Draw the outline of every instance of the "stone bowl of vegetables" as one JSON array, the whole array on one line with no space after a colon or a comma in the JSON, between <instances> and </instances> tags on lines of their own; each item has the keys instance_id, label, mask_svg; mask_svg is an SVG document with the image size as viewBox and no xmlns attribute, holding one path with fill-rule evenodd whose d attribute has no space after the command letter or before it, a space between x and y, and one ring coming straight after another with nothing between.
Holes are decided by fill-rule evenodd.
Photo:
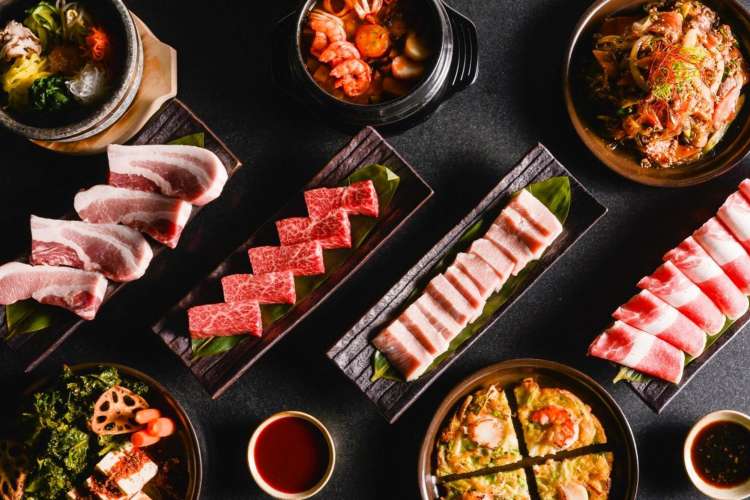
<instances>
[{"instance_id":1,"label":"stone bowl of vegetables","mask_svg":"<svg viewBox=\"0 0 750 500\"><path fill-rule=\"evenodd\" d=\"M0 0L0 125L29 139L48 141L78 141L92 136L110 127L127 111L139 88L143 71L143 50L137 29L129 11L121 0Z\"/></svg>"}]
</instances>

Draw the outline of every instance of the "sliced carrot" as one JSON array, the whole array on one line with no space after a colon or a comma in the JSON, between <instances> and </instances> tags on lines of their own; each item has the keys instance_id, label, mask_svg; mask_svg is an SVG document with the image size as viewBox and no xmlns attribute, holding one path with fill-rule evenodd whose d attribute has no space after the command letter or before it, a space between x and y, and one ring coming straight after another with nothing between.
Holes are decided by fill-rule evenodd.
<instances>
[{"instance_id":1,"label":"sliced carrot","mask_svg":"<svg viewBox=\"0 0 750 500\"><path fill-rule=\"evenodd\" d=\"M137 431L131 435L131 441L134 446L139 448L148 446L152 445L156 443L160 440L159 436L152 435L145 431Z\"/></svg>"},{"instance_id":2,"label":"sliced carrot","mask_svg":"<svg viewBox=\"0 0 750 500\"><path fill-rule=\"evenodd\" d=\"M146 431L151 435L161 437L166 437L170 435L174 432L175 427L174 422L170 419L165 417L161 417L148 423Z\"/></svg>"},{"instance_id":3,"label":"sliced carrot","mask_svg":"<svg viewBox=\"0 0 750 500\"><path fill-rule=\"evenodd\" d=\"M388 50L390 46L390 38L388 30L384 27L376 24L363 24L357 31L355 37L355 42L358 49L364 57L376 59L383 56Z\"/></svg>"},{"instance_id":4,"label":"sliced carrot","mask_svg":"<svg viewBox=\"0 0 750 500\"><path fill-rule=\"evenodd\" d=\"M159 410L154 408L149 408L140 410L136 413L135 417L135 421L139 424L143 425L148 423L159 418L161 415Z\"/></svg>"}]
</instances>

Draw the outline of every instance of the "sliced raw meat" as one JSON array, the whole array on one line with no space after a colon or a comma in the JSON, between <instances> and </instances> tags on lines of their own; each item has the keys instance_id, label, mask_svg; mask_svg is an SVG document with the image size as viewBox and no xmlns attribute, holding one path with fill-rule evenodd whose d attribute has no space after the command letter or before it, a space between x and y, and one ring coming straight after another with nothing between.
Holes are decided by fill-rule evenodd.
<instances>
[{"instance_id":1,"label":"sliced raw meat","mask_svg":"<svg viewBox=\"0 0 750 500\"><path fill-rule=\"evenodd\" d=\"M192 338L205 338L217 336L230 336L249 333L259 337L262 333L262 321L259 303L254 301L246 301L244 302L222 303L197 306L188 309L189 330Z\"/></svg>"},{"instance_id":2,"label":"sliced raw meat","mask_svg":"<svg viewBox=\"0 0 750 500\"><path fill-rule=\"evenodd\" d=\"M225 276L221 280L225 302L256 301L262 304L294 304L296 300L296 294L293 274L288 271L283 272L274 272L254 275L250 274L238 274Z\"/></svg>"},{"instance_id":3,"label":"sliced raw meat","mask_svg":"<svg viewBox=\"0 0 750 500\"><path fill-rule=\"evenodd\" d=\"M354 183L346 187L326 188L320 188L306 191L304 195L308 213L313 218L323 218L336 209L343 209L350 214L356 214L374 217L379 217L379 205L377 193L371 180L367 180Z\"/></svg>"},{"instance_id":4,"label":"sliced raw meat","mask_svg":"<svg viewBox=\"0 0 750 500\"><path fill-rule=\"evenodd\" d=\"M448 341L452 340L464 327L457 323L449 313L428 293L424 293L415 303L424 315L435 328Z\"/></svg>"},{"instance_id":5,"label":"sliced raw meat","mask_svg":"<svg viewBox=\"0 0 750 500\"><path fill-rule=\"evenodd\" d=\"M62 267L42 266L36 266L15 262L11 262L0 267L0 304L5 305L12 304L18 301L32 298L41 303L62 307L75 313L84 319L89 320L93 319L104 297L107 286L107 281L100 273Z\"/></svg>"},{"instance_id":6,"label":"sliced raw meat","mask_svg":"<svg viewBox=\"0 0 750 500\"><path fill-rule=\"evenodd\" d=\"M746 250L750 250L750 202L740 192L736 192L730 195L718 211L717 216L726 226Z\"/></svg>"},{"instance_id":7,"label":"sliced raw meat","mask_svg":"<svg viewBox=\"0 0 750 500\"><path fill-rule=\"evenodd\" d=\"M296 276L318 275L325 272L322 247L318 241L312 241L294 245L277 247L267 246L252 248L248 251L250 261L254 274L290 271Z\"/></svg>"},{"instance_id":8,"label":"sliced raw meat","mask_svg":"<svg viewBox=\"0 0 750 500\"><path fill-rule=\"evenodd\" d=\"M511 207L506 207L494 223L506 228L511 232L519 237L530 251L534 259L539 259L549 243L546 237L542 234L527 220Z\"/></svg>"},{"instance_id":9,"label":"sliced raw meat","mask_svg":"<svg viewBox=\"0 0 750 500\"><path fill-rule=\"evenodd\" d=\"M31 261L33 265L67 266L101 273L113 281L122 282L130 281L140 278L145 272L153 256L152 248L138 231L124 226L112 224L92 224L84 222L47 219L31 215L30 221L32 242Z\"/></svg>"},{"instance_id":10,"label":"sliced raw meat","mask_svg":"<svg viewBox=\"0 0 750 500\"><path fill-rule=\"evenodd\" d=\"M675 266L703 291L718 307L726 316L733 320L743 315L748 310L748 299L727 276L724 272L692 237L688 237L675 248L667 253L663 259L673 262Z\"/></svg>"},{"instance_id":11,"label":"sliced raw meat","mask_svg":"<svg viewBox=\"0 0 750 500\"><path fill-rule=\"evenodd\" d=\"M318 219L303 217L288 218L277 221L276 225L281 245L290 245L310 241L318 241L324 249L350 248L352 243L351 238L351 226L347 213L342 209L336 209L325 217Z\"/></svg>"},{"instance_id":12,"label":"sliced raw meat","mask_svg":"<svg viewBox=\"0 0 750 500\"><path fill-rule=\"evenodd\" d=\"M631 327L617 320L614 325L597 337L589 347L589 354L602 359L608 360L676 384L681 381L685 358L681 351L668 343L658 338Z\"/></svg>"},{"instance_id":13,"label":"sliced raw meat","mask_svg":"<svg viewBox=\"0 0 750 500\"><path fill-rule=\"evenodd\" d=\"M495 223L490 227L484 237L489 240L499 247L514 263L512 275L517 275L534 258L531 251L518 235L513 232L513 229L504 224Z\"/></svg>"},{"instance_id":14,"label":"sliced raw meat","mask_svg":"<svg viewBox=\"0 0 750 500\"><path fill-rule=\"evenodd\" d=\"M403 312L399 318L400 321L431 355L436 355L444 351L448 348L448 341L435 328L424 315L416 304L412 304Z\"/></svg>"},{"instance_id":15,"label":"sliced raw meat","mask_svg":"<svg viewBox=\"0 0 750 500\"><path fill-rule=\"evenodd\" d=\"M640 280L637 285L641 289L646 289L665 302L679 311L710 335L716 334L724 327L725 317L713 302L674 265L670 260L663 264L651 275Z\"/></svg>"},{"instance_id":16,"label":"sliced raw meat","mask_svg":"<svg viewBox=\"0 0 750 500\"><path fill-rule=\"evenodd\" d=\"M498 291L510 276L514 268L514 261L509 257L496 245L486 238L481 238L474 241L469 248L469 253L479 257L492 267L499 279L497 289Z\"/></svg>"},{"instance_id":17,"label":"sliced raw meat","mask_svg":"<svg viewBox=\"0 0 750 500\"><path fill-rule=\"evenodd\" d=\"M624 322L633 327L658 337L694 357L699 356L704 350L706 343L706 333L677 310L655 296L647 290L643 290L614 312L612 316L616 319Z\"/></svg>"},{"instance_id":18,"label":"sliced raw meat","mask_svg":"<svg viewBox=\"0 0 750 500\"><path fill-rule=\"evenodd\" d=\"M693 237L698 243L713 259L745 295L750 294L750 256L726 228L715 218L711 218L700 228L694 232Z\"/></svg>"},{"instance_id":19,"label":"sliced raw meat","mask_svg":"<svg viewBox=\"0 0 750 500\"><path fill-rule=\"evenodd\" d=\"M444 275L441 274L434 277L427 286L426 291L429 294L447 311L462 328L475 319L481 312L479 308L471 305L467 299L450 283Z\"/></svg>"},{"instance_id":20,"label":"sliced raw meat","mask_svg":"<svg viewBox=\"0 0 750 500\"><path fill-rule=\"evenodd\" d=\"M454 264L449 267L444 274L446 278L462 295L469 303L473 307L483 310L487 297L482 294L477 286L470 277Z\"/></svg>"},{"instance_id":21,"label":"sliced raw meat","mask_svg":"<svg viewBox=\"0 0 750 500\"><path fill-rule=\"evenodd\" d=\"M143 192L103 185L98 185L77 194L74 200L74 207L79 216L85 221L93 223L112 224L120 223L134 228L148 235L171 248L175 248L192 209L190 204L180 200L153 193Z\"/></svg>"},{"instance_id":22,"label":"sliced raw meat","mask_svg":"<svg viewBox=\"0 0 750 500\"><path fill-rule=\"evenodd\" d=\"M196 205L204 205L219 197L228 178L226 170L220 160L213 152L201 147L182 145L141 145L133 146L111 145L107 148L109 164L109 185L142 191L156 192L167 196L184 200Z\"/></svg>"},{"instance_id":23,"label":"sliced raw meat","mask_svg":"<svg viewBox=\"0 0 750 500\"><path fill-rule=\"evenodd\" d=\"M416 379L423 373L430 364L433 358L400 321L396 320L373 339L372 343L379 351L385 355L392 365L402 373L407 381Z\"/></svg>"},{"instance_id":24,"label":"sliced raw meat","mask_svg":"<svg viewBox=\"0 0 750 500\"><path fill-rule=\"evenodd\" d=\"M454 266L456 266L469 276L477 287L482 297L486 299L496 290L500 288L501 284L500 278L490 265L480 257L472 253L459 253L456 258Z\"/></svg>"},{"instance_id":25,"label":"sliced raw meat","mask_svg":"<svg viewBox=\"0 0 750 500\"><path fill-rule=\"evenodd\" d=\"M750 179L745 179L740 183L739 187L739 191L750 201Z\"/></svg>"},{"instance_id":26,"label":"sliced raw meat","mask_svg":"<svg viewBox=\"0 0 750 500\"><path fill-rule=\"evenodd\" d=\"M547 237L548 245L562 233L563 227L557 218L547 207L528 191L524 189L517 194L508 205L532 223L540 233Z\"/></svg>"}]
</instances>

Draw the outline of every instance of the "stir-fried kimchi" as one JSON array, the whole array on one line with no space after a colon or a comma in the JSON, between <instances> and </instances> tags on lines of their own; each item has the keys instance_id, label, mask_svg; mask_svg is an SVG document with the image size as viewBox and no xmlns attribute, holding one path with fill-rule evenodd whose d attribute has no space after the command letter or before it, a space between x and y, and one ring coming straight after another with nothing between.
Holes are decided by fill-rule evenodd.
<instances>
[{"instance_id":1,"label":"stir-fried kimchi","mask_svg":"<svg viewBox=\"0 0 750 500\"><path fill-rule=\"evenodd\" d=\"M591 83L595 97L604 104L605 111L599 116L615 143L633 145L643 156L642 167L670 167L696 160L716 146L743 105L742 89L748 81L748 69L736 39L728 25L721 23L716 13L700 2L692 0L673 0L646 5L646 17L613 17L606 20L595 36L593 54L598 64Z\"/></svg>"}]
</instances>

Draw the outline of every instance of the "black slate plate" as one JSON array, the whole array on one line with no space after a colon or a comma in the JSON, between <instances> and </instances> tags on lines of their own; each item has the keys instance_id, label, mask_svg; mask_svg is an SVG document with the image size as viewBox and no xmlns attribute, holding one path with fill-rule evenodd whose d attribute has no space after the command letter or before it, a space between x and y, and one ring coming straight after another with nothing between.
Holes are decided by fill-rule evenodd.
<instances>
[{"instance_id":1,"label":"black slate plate","mask_svg":"<svg viewBox=\"0 0 750 500\"><path fill-rule=\"evenodd\" d=\"M393 199L380 216L376 225L361 245L317 288L301 300L286 314L271 325L260 338L249 336L231 350L221 354L200 358L193 358L187 323L187 308L197 305L223 301L220 278L229 274L250 272L247 250L251 247L265 245L278 245L275 221L287 217L304 215L306 211L301 193L296 196L259 228L222 263L163 317L153 328L171 350L181 358L213 398L218 398L235 382L269 349L282 338L356 272L375 252L386 241L397 231L406 220L432 196L433 191L405 160L372 128L368 127L358 133L302 190L335 186L359 168L375 163L385 165L400 177L400 183Z\"/></svg>"},{"instance_id":2,"label":"black slate plate","mask_svg":"<svg viewBox=\"0 0 750 500\"><path fill-rule=\"evenodd\" d=\"M526 290L589 229L608 211L559 163L543 145L539 144L527 154L467 216L441 240L397 283L387 292L385 296L328 351L328 356L360 389L377 407L389 422L393 423L451 363L483 335ZM370 341L391 320L402 310L414 290L422 286L424 279L456 244L465 231L488 213L499 212L506 204L511 195L529 184L555 176L568 176L571 182L572 198L571 209L562 233L534 267L524 285L489 319L484 327L465 342L437 368L408 383L383 379L372 382L372 358L375 350Z\"/></svg>"},{"instance_id":3,"label":"black slate plate","mask_svg":"<svg viewBox=\"0 0 750 500\"><path fill-rule=\"evenodd\" d=\"M173 99L165 104L159 111L128 144L165 144L172 140L196 133L204 132L205 137L205 147L215 153L220 159L231 177L242 164L239 160L211 130L179 100ZM52 325L46 329L31 333L15 335L5 341L17 354L25 366L25 372L31 371L49 356L68 338L87 322L70 312L60 309ZM109 282L102 307L111 301L115 295L128 284ZM0 307L0 338L5 338L8 334L4 307ZM149 240L155 257L167 247ZM73 210L61 218L66 219L79 219ZM191 222L202 207L194 206L190 218ZM19 261L28 262L28 256L24 256ZM102 179L101 183L106 183L106 179Z\"/></svg>"}]
</instances>

